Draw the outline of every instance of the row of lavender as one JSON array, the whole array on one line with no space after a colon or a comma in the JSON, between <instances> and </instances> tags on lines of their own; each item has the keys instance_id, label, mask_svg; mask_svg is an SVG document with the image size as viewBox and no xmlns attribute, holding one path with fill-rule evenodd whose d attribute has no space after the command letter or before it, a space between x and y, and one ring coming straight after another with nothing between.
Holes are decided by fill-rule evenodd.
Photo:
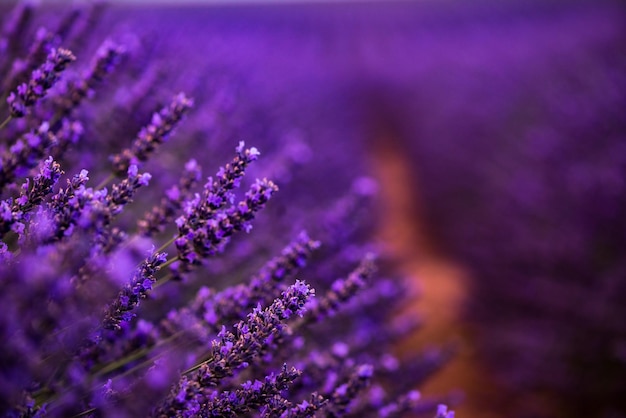
<instances>
[{"instance_id":1,"label":"row of lavender","mask_svg":"<svg viewBox=\"0 0 626 418\"><path fill-rule=\"evenodd\" d=\"M0 410L10 416L265 416L269 417L342 416L401 416L410 411L452 418L453 414L436 399L423 399L415 389L447 359L448 351L431 349L401 360L392 354L395 341L419 325L418 319L396 315L412 296L402 278L387 278L376 273L373 243L375 181L357 174L365 168L355 128L316 112L299 111L270 90L244 101L258 74L239 57L272 51L272 37L237 39L204 51L194 51L193 40L167 39L140 26L141 19L131 19L133 33L117 28L109 41L98 25L112 20L100 4L68 10L40 11L25 1L5 15L0 40L1 116L0 211L1 293ZM217 161L225 162L212 177L203 177L202 168L217 167ZM344 137L345 143L331 150L318 145ZM322 142L307 143L309 133L319 134ZM244 145L243 138L251 138L262 150ZM235 59L228 61L233 46L238 48ZM192 91L192 98L173 89Z\"/></svg>"},{"instance_id":2,"label":"row of lavender","mask_svg":"<svg viewBox=\"0 0 626 418\"><path fill-rule=\"evenodd\" d=\"M340 188L341 173L362 163L360 133L397 138L414 167L429 228L442 249L467 264L473 274L467 313L478 338L478 351L498 380L506 406L500 416L624 416L623 380L624 372L624 267L620 257L624 247L624 134L625 12L620 2L575 2L566 6L553 2L527 1L500 3L486 1L475 5L332 7L305 10L287 23L279 11L261 24L253 12L241 21L248 34L231 32L226 43L210 36L196 38L211 50L210 56L193 59L194 67L224 59L235 69L237 87L243 79L252 100L246 102L260 123L243 129L264 136L265 120L278 120L283 127L305 127L304 131L292 131L285 141L314 133L317 155L323 155L325 171L318 185ZM199 51L180 52L180 45L208 21L220 25L213 12L184 17L192 29L171 34L163 46L189 59ZM154 27L165 27L155 12Z\"/></svg>"},{"instance_id":3,"label":"row of lavender","mask_svg":"<svg viewBox=\"0 0 626 418\"><path fill-rule=\"evenodd\" d=\"M478 352L510 394L505 400L508 416L626 417L624 392L626 371L626 265L623 260L626 249L626 120L624 112L626 104L626 15L622 5L605 2L590 4L579 2L572 5L532 9L496 16L492 13L459 20L434 32L416 28L411 36L404 33L421 58L405 100L389 99L396 112L395 118L420 184L420 201L424 203L428 227L443 251L465 264L473 275L466 313L477 335Z\"/></svg>"}]
</instances>

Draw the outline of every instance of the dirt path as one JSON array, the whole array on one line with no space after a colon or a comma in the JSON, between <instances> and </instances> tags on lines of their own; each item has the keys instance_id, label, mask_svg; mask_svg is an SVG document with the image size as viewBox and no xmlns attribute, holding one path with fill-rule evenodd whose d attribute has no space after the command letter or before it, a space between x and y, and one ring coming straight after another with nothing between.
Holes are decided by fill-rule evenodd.
<instances>
[{"instance_id":1,"label":"dirt path","mask_svg":"<svg viewBox=\"0 0 626 418\"><path fill-rule=\"evenodd\" d=\"M388 247L389 253L398 260L400 271L413 279L422 296L410 309L424 317L424 326L417 332L407 338L399 348L400 353L435 344L454 342L459 345L459 352L449 364L432 378L420 390L425 395L446 393L457 388L465 393L464 403L455 408L458 418L492 418L499 417L497 404L498 392L495 385L480 366L476 358L470 331L462 321L460 308L467 293L467 281L465 272L451 261L438 254L428 237L427 228L421 221L421 204L415 192L419 187L409 168L410 163L393 141L383 138L376 143L374 165L381 184L381 209L385 215L379 237Z\"/></svg>"}]
</instances>

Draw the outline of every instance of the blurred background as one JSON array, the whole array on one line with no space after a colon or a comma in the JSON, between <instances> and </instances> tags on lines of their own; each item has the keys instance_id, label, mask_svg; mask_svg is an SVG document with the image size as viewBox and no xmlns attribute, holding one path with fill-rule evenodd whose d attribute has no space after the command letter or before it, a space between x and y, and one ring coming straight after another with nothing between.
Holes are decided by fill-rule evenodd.
<instances>
[{"instance_id":1,"label":"blurred background","mask_svg":"<svg viewBox=\"0 0 626 418\"><path fill-rule=\"evenodd\" d=\"M276 157L287 148L292 162L266 169L287 177L285 166L297 166L297 174L287 187L306 187L311 203L323 207L324 197L348 188L355 177L368 174L379 181L377 236L394 258L400 272L413 277L421 295L414 308L424 319L424 327L398 349L408 351L431 344L453 343L458 351L451 363L422 389L426 394L461 389L466 397L456 409L458 417L626 417L626 257L626 10L618 1L510 1L236 2L117 1L93 15L93 27L112 29L113 37L127 45L133 56L130 74L144 85L114 92L120 104L135 96L129 118L154 104L144 97L168 97L173 86L193 95L197 103L185 149L172 151L171 166L178 164L177 153L224 156L234 141L243 139Z\"/></svg>"}]
</instances>

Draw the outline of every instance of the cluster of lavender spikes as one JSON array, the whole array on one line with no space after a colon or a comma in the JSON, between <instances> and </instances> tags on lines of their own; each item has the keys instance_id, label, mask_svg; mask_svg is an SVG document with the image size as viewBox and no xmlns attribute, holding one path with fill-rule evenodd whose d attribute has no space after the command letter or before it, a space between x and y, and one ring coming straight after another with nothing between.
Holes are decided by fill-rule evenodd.
<instances>
[{"instance_id":1,"label":"cluster of lavender spikes","mask_svg":"<svg viewBox=\"0 0 626 418\"><path fill-rule=\"evenodd\" d=\"M110 166L99 166L91 151L99 147L91 138L105 108L117 108L103 86L113 90L112 77L123 68L126 48L105 39L87 68L72 70L90 50L89 31L101 10L99 5L73 10L60 20L56 30L40 29L25 56L23 41L29 38L35 10L28 2L18 4L4 23L0 37L0 64L4 102L0 132L0 278L0 336L4 342L0 358L0 411L9 417L80 416L178 416L245 416L284 417L401 416L410 412L443 418L455 416L443 405L450 397L424 398L414 388L430 374L442 356L397 358L391 353L397 341L416 323L396 315L407 293L401 278L387 279L377 274L366 227L351 226L339 234L337 226L355 218L356 209L369 197L357 191L325 210L305 214L294 225L307 220L312 232L326 241L319 243L302 231L281 251L274 233L252 237L253 246L234 241L239 231L251 232L254 222L279 189L273 181L264 179L246 183L244 174L261 153L239 141L235 156L200 188L200 163L190 159L180 179L170 183L171 174L157 170L152 177L142 167L168 158L159 152L189 113L195 102L181 93L151 115L138 112L132 116L145 121L123 147L111 152ZM141 201L144 190L147 198L153 182L169 185L163 196L153 189L156 205ZM111 136L117 138L124 127L110 126ZM277 255L261 266L257 261L278 250ZM346 279L328 277L329 268ZM238 199L238 188L249 189ZM90 178L102 178L95 186Z\"/></svg>"}]
</instances>

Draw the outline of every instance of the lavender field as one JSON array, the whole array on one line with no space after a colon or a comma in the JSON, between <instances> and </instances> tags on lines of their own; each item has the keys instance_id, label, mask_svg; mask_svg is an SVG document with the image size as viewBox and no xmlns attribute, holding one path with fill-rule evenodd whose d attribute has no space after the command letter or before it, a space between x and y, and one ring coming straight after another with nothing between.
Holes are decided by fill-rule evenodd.
<instances>
[{"instance_id":1,"label":"lavender field","mask_svg":"<svg viewBox=\"0 0 626 418\"><path fill-rule=\"evenodd\" d=\"M626 13L618 2L484 2L471 4L426 2L209 6L162 6L12 2L0 4L0 304L4 308L0 317L0 415L12 417L136 416L387 417L497 417L626 417L626 262L626 217ZM442 322L434 309L419 313L437 279L415 276L406 266L428 262L433 255L463 269L465 278L454 291L463 295ZM396 199L407 204L403 218L390 211ZM485 384L482 391L466 377L471 372ZM471 370L454 368L455 357L464 359Z\"/></svg>"}]
</instances>

